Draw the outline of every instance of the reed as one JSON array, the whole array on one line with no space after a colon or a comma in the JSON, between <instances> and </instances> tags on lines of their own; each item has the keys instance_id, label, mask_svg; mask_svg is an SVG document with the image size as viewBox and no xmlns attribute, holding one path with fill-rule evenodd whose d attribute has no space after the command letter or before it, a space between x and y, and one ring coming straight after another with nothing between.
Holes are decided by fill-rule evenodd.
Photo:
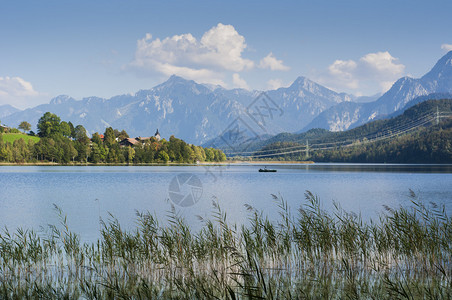
<instances>
[{"instance_id":1,"label":"reed","mask_svg":"<svg viewBox=\"0 0 452 300\"><path fill-rule=\"evenodd\" d=\"M137 227L127 232L111 214L106 222L101 220L101 238L95 243L81 243L79 236L69 230L63 211L55 206L61 222L38 233L32 230L18 229L14 234L5 229L0 235L0 299L33 298L101 299L201 299L396 299L452 299L452 220L445 212L445 208L434 203L424 203L411 192L411 207L385 208L377 221L364 222L360 216L344 211L336 202L334 212L323 211L319 198L308 191L305 195L306 200L294 214L280 195L272 195L280 213L278 220L272 221L261 212L248 205L249 220L246 225L238 226L228 222L226 212L222 211L217 198L212 201L212 218L200 219L203 227L195 233L173 207L168 213L166 224L160 224L157 217L149 212L136 212Z\"/></svg>"}]
</instances>

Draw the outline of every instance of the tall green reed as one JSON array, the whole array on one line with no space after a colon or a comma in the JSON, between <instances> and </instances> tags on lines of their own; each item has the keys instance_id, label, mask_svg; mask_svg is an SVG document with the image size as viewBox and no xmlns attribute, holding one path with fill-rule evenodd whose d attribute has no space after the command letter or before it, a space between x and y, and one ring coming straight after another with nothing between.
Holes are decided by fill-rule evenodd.
<instances>
[{"instance_id":1,"label":"tall green reed","mask_svg":"<svg viewBox=\"0 0 452 300\"><path fill-rule=\"evenodd\" d=\"M344 211L337 202L333 212L324 210L318 197L307 190L304 201L294 215L282 195L271 195L280 215L275 221L249 205L245 206L249 217L245 224L238 226L229 222L217 198L212 201L212 217L208 219L200 218L202 228L194 232L174 206L167 213L166 222L160 225L158 217L149 212L136 212L136 227L129 231L122 228L120 222L110 214L106 221L101 220L100 239L93 243L82 243L79 236L70 231L66 218L60 208L54 206L61 222L40 233L29 230L19 229L12 233L5 229L0 235L0 298L65 298L108 299L112 298L143 299L155 298L160 299L326 299L450 299L452 295L452 219L446 214L444 206L424 202L411 191L411 207L386 208L377 221L364 222L361 216Z\"/></svg>"}]
</instances>

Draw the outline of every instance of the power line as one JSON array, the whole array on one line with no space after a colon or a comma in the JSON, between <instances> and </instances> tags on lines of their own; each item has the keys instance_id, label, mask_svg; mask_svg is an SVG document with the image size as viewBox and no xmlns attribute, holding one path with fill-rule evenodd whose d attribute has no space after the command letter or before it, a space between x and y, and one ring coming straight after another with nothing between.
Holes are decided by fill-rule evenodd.
<instances>
[{"instance_id":1,"label":"power line","mask_svg":"<svg viewBox=\"0 0 452 300\"><path fill-rule=\"evenodd\" d=\"M364 136L353 138L346 139L341 141L335 141L313 144L311 145L312 147L317 146L321 146L334 144L336 145L348 143L353 143L361 139L370 139L388 134L390 134L394 131L399 130L403 130L426 119L427 118L431 118L433 112L428 112L430 113L425 113L419 116L417 120L411 120L407 122L402 125L398 125L388 129L384 129L383 131L368 134ZM308 145L299 144L301 145L282 147L275 149L261 150L251 151L233 152L229 152L225 151L226 154L231 155L238 155L250 157L245 154L250 154L263 153L268 154L268 152L279 151L283 150L283 151L291 149L302 148L304 149L299 149L305 151L307 146Z\"/></svg>"},{"instance_id":2,"label":"power line","mask_svg":"<svg viewBox=\"0 0 452 300\"><path fill-rule=\"evenodd\" d=\"M361 143L368 143L375 142L391 138L408 132L435 120L435 118L430 112L430 116L426 115L414 121L409 125L405 126L397 126L399 130L395 130L394 129L385 131L389 134L378 135L373 138L360 142ZM308 153L307 151L326 150L337 148L338 146L342 146L347 147L354 146L357 139L354 139L351 144L346 145L342 145L345 141L334 143L335 142L329 143L312 144L309 149L309 144L305 145L295 146L298 147L304 147L305 149L273 153L269 153L267 152L271 150L264 151L266 150L259 151L268 153L266 154L245 156L251 158L257 158L261 157L278 156L288 154L299 153L305 151ZM272 149L272 151L279 151L294 147L288 147L286 148ZM331 145L333 146L322 147L318 147L325 145Z\"/></svg>"}]
</instances>

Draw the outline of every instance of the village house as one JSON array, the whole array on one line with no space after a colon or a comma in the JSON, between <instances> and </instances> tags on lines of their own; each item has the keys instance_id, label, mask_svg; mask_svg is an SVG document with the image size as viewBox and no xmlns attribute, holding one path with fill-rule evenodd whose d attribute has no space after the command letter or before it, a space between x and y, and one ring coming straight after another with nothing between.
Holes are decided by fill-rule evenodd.
<instances>
[{"instance_id":1,"label":"village house","mask_svg":"<svg viewBox=\"0 0 452 300\"><path fill-rule=\"evenodd\" d=\"M137 137L135 138L126 138L119 142L120 145L125 147L128 146L135 146L137 145L147 143L145 142L149 140L153 137ZM161 139L158 129L157 130L154 136L152 136L158 141L162 140Z\"/></svg>"},{"instance_id":2,"label":"village house","mask_svg":"<svg viewBox=\"0 0 452 300\"><path fill-rule=\"evenodd\" d=\"M0 124L0 133L7 132L8 132L10 128L8 126Z\"/></svg>"},{"instance_id":3,"label":"village house","mask_svg":"<svg viewBox=\"0 0 452 300\"><path fill-rule=\"evenodd\" d=\"M126 138L121 141L118 143L122 146L134 146L140 143L141 142L137 139L139 138Z\"/></svg>"}]
</instances>

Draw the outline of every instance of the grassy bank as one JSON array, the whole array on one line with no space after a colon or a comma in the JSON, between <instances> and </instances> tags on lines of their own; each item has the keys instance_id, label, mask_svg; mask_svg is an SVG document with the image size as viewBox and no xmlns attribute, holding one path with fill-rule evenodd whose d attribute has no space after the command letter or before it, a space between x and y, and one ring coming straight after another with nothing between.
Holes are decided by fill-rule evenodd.
<instances>
[{"instance_id":1,"label":"grassy bank","mask_svg":"<svg viewBox=\"0 0 452 300\"><path fill-rule=\"evenodd\" d=\"M4 134L0 134L2 137L4 142L12 143L17 140L22 139L20 138L24 139L25 143L28 143L29 140L31 140L35 143L37 143L40 139L39 137L35 136L30 136L25 134L19 133L6 133Z\"/></svg>"},{"instance_id":2,"label":"grassy bank","mask_svg":"<svg viewBox=\"0 0 452 300\"><path fill-rule=\"evenodd\" d=\"M306 202L292 215L284 199L274 196L280 215L279 221L272 222L260 212L249 206L249 225L238 227L228 223L226 215L214 200L211 220L201 220L204 225L200 231L193 232L175 210L168 212L168 221L165 225L159 224L156 217L149 213L138 213L136 230L126 232L114 218L102 223L101 238L97 243L81 244L78 236L70 231L62 212L56 208L61 218L61 224L49 227L48 233L39 235L31 231L3 232L0 238L0 298L29 298L146 299L150 298L163 299L450 299L452 295L452 220L444 213L444 209L434 204L426 206L413 195L411 208L388 208L377 222L364 223L358 216L345 212L338 205L334 213L323 212L318 198L307 191Z\"/></svg>"}]
</instances>

